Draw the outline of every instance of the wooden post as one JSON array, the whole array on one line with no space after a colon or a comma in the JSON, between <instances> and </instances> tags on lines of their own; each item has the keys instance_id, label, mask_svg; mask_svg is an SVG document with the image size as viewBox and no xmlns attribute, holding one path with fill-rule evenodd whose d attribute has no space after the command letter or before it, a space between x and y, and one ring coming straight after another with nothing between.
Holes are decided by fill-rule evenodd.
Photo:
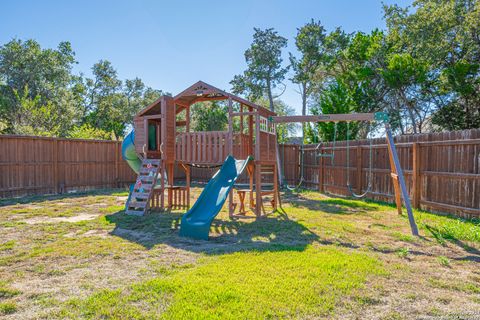
<instances>
[{"instance_id":1,"label":"wooden post","mask_svg":"<svg viewBox=\"0 0 480 320\"><path fill-rule=\"evenodd\" d=\"M389 139L385 139L387 140L387 148L391 170L392 184L393 182L394 191L395 201L397 208L397 212L400 216L402 213L402 205L401 198L400 189L396 167L394 162L392 153L391 149L392 147L389 141Z\"/></svg>"},{"instance_id":2,"label":"wooden post","mask_svg":"<svg viewBox=\"0 0 480 320\"><path fill-rule=\"evenodd\" d=\"M255 209L255 213L257 217L261 216L262 199L261 192L261 178L260 145L261 145L260 140L260 116L257 109L255 121L255 179L255 193L256 198Z\"/></svg>"},{"instance_id":3,"label":"wooden post","mask_svg":"<svg viewBox=\"0 0 480 320\"><path fill-rule=\"evenodd\" d=\"M247 167L247 171L249 176L249 184L250 192L249 196L250 202L250 208L251 210L254 206L254 198L253 194L254 184L254 172L255 164L254 166L253 162L250 162Z\"/></svg>"},{"instance_id":4,"label":"wooden post","mask_svg":"<svg viewBox=\"0 0 480 320\"><path fill-rule=\"evenodd\" d=\"M228 121L229 141L229 146L228 144L229 149L228 150L229 154L233 156L233 121L232 117L233 109L232 100L230 97L228 100L228 112L229 116Z\"/></svg>"},{"instance_id":5,"label":"wooden post","mask_svg":"<svg viewBox=\"0 0 480 320\"><path fill-rule=\"evenodd\" d=\"M273 173L273 180L274 178L273 185L274 191L273 198L274 200L273 205L274 203L273 210L276 211L277 209L277 204L278 204L280 200L280 196L278 190L278 177L276 164L274 164Z\"/></svg>"},{"instance_id":6,"label":"wooden post","mask_svg":"<svg viewBox=\"0 0 480 320\"><path fill-rule=\"evenodd\" d=\"M187 196L187 208L190 208L190 193L191 175L191 168L189 166L185 166L186 170L186 178Z\"/></svg>"},{"instance_id":7,"label":"wooden post","mask_svg":"<svg viewBox=\"0 0 480 320\"><path fill-rule=\"evenodd\" d=\"M228 112L229 114L228 123L229 139L228 143L229 149L228 148L229 155L233 156L233 121L232 117L233 109L232 100L230 97L228 100ZM229 216L232 217L234 213L233 200L233 188L229 193L229 204L228 206Z\"/></svg>"},{"instance_id":8,"label":"wooden post","mask_svg":"<svg viewBox=\"0 0 480 320\"><path fill-rule=\"evenodd\" d=\"M121 144L120 142L116 142L114 143L115 149L115 187L119 188L119 157L120 155L119 148L121 148Z\"/></svg>"},{"instance_id":9,"label":"wooden post","mask_svg":"<svg viewBox=\"0 0 480 320\"><path fill-rule=\"evenodd\" d=\"M185 128L185 132L190 132L190 106L188 106L185 111L186 115L185 116L186 125Z\"/></svg>"},{"instance_id":10,"label":"wooden post","mask_svg":"<svg viewBox=\"0 0 480 320\"><path fill-rule=\"evenodd\" d=\"M147 157L148 149L148 136L149 138L148 131L148 121L145 117L144 122L144 126L145 142L144 146L142 146L143 157L146 159L149 157Z\"/></svg>"},{"instance_id":11,"label":"wooden post","mask_svg":"<svg viewBox=\"0 0 480 320\"><path fill-rule=\"evenodd\" d=\"M164 210L165 208L165 203L164 199L165 195L164 196L165 190L165 162L162 158L160 161L160 169L161 175L160 173L159 177L161 180L161 185L160 200L160 204L161 210Z\"/></svg>"},{"instance_id":12,"label":"wooden post","mask_svg":"<svg viewBox=\"0 0 480 320\"><path fill-rule=\"evenodd\" d=\"M403 173L394 142L394 139L388 123L385 123L385 129L387 138L387 142L389 149L390 158L394 169L397 182L397 189L400 189L407 212L412 234L418 237L418 228L416 224L410 200L405 181ZM396 198L400 199L400 194ZM401 209L401 202L400 204L400 211Z\"/></svg>"},{"instance_id":13,"label":"wooden post","mask_svg":"<svg viewBox=\"0 0 480 320\"><path fill-rule=\"evenodd\" d=\"M59 192L59 187L58 168L58 139L54 139L53 142L53 150L52 154L53 158L53 176L54 188L54 192L57 193Z\"/></svg>"},{"instance_id":14,"label":"wooden post","mask_svg":"<svg viewBox=\"0 0 480 320\"><path fill-rule=\"evenodd\" d=\"M363 179L362 172L363 161L362 160L362 149L361 145L357 145L356 155L357 173L356 171L357 181L357 185L356 187L357 191L355 191L359 194L363 193L362 192Z\"/></svg>"},{"instance_id":15,"label":"wooden post","mask_svg":"<svg viewBox=\"0 0 480 320\"><path fill-rule=\"evenodd\" d=\"M250 114L248 117L248 124L249 140L250 144L249 142L248 154L251 155L253 154L253 120L253 115ZM253 112L253 108L249 106L248 108L249 112Z\"/></svg>"},{"instance_id":16,"label":"wooden post","mask_svg":"<svg viewBox=\"0 0 480 320\"><path fill-rule=\"evenodd\" d=\"M421 180L420 171L421 163L420 150L420 146L416 141L412 147L412 175L413 181L412 200L412 204L414 208L418 209L420 208L421 188Z\"/></svg>"},{"instance_id":17,"label":"wooden post","mask_svg":"<svg viewBox=\"0 0 480 320\"><path fill-rule=\"evenodd\" d=\"M324 156L320 157L319 172L319 177L318 182L319 180L319 184L318 188L319 192L323 193L325 192L324 185L324 180L325 170L324 165L325 161L324 160ZM324 152L322 151L323 145L319 151L321 155Z\"/></svg>"}]
</instances>

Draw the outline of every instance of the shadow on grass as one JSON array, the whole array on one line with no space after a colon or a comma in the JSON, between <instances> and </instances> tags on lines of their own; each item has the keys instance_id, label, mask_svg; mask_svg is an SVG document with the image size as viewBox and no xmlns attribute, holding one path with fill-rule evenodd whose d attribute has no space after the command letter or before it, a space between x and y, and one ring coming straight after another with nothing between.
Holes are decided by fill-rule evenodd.
<instances>
[{"instance_id":1,"label":"shadow on grass","mask_svg":"<svg viewBox=\"0 0 480 320\"><path fill-rule=\"evenodd\" d=\"M35 195L12 198L0 199L0 207L2 207L20 204L26 204L39 203L58 200L73 199L81 197L90 196L100 196L104 195L109 196L113 195L117 193L123 193L129 190L125 188L119 188L117 189L102 189L86 191L82 191L69 193L50 195Z\"/></svg>"},{"instance_id":2,"label":"shadow on grass","mask_svg":"<svg viewBox=\"0 0 480 320\"><path fill-rule=\"evenodd\" d=\"M480 250L467 244L467 243L461 240L456 237L451 233L443 231L436 227L425 224L425 229L428 230L437 241L438 242L443 245L447 241L454 244L463 249L470 254L464 257L457 258L456 260L464 260L480 262Z\"/></svg>"},{"instance_id":3,"label":"shadow on grass","mask_svg":"<svg viewBox=\"0 0 480 320\"><path fill-rule=\"evenodd\" d=\"M285 213L276 213L268 217L252 220L223 220L215 219L212 224L209 241L197 240L181 237L178 234L181 217L183 213L152 213L145 216L128 216L122 211L106 216L107 221L116 224L115 229L110 233L136 243L149 249L160 244L166 244L170 246L194 252L200 252L208 254L220 254L241 251L303 251L310 244L314 242L320 242L317 235L301 224L288 218Z\"/></svg>"}]
</instances>

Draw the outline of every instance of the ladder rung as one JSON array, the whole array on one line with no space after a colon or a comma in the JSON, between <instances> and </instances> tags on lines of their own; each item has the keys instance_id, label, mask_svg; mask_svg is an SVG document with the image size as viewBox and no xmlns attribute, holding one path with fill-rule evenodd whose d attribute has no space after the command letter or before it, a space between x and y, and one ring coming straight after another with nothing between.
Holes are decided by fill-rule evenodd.
<instances>
[{"instance_id":1,"label":"ladder rung","mask_svg":"<svg viewBox=\"0 0 480 320\"><path fill-rule=\"evenodd\" d=\"M160 164L160 160L156 159L143 159L142 164L153 164L158 165Z\"/></svg>"},{"instance_id":2,"label":"ladder rung","mask_svg":"<svg viewBox=\"0 0 480 320\"><path fill-rule=\"evenodd\" d=\"M133 191L131 198L134 199L138 198L143 199L148 199L149 195L148 193L134 192Z\"/></svg>"},{"instance_id":3,"label":"ladder rung","mask_svg":"<svg viewBox=\"0 0 480 320\"><path fill-rule=\"evenodd\" d=\"M128 208L145 208L147 206L147 202L141 202L135 201L131 201L128 206Z\"/></svg>"},{"instance_id":4,"label":"ladder rung","mask_svg":"<svg viewBox=\"0 0 480 320\"><path fill-rule=\"evenodd\" d=\"M144 215L144 211L134 210L132 210L128 209L127 211L126 209L126 214L131 215L140 216Z\"/></svg>"}]
</instances>

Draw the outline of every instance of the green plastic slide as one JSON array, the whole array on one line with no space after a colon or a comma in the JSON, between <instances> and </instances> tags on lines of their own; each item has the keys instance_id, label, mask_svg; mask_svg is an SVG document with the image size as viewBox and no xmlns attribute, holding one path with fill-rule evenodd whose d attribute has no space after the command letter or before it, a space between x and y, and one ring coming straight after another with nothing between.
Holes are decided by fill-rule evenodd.
<instances>
[{"instance_id":1,"label":"green plastic slide","mask_svg":"<svg viewBox=\"0 0 480 320\"><path fill-rule=\"evenodd\" d=\"M253 158L250 157L245 160L236 160L233 156L228 156L219 171L218 170L208 183L191 209L182 217L180 229L180 236L191 237L189 238L208 240L210 226L213 220L219 212L225 202L227 197L239 175L243 172L247 165Z\"/></svg>"}]
</instances>

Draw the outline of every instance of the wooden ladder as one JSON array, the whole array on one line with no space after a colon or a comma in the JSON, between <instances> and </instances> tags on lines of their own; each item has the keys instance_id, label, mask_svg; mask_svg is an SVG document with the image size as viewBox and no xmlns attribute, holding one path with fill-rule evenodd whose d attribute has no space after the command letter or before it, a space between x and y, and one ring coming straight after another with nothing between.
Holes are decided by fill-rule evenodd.
<instances>
[{"instance_id":1,"label":"wooden ladder","mask_svg":"<svg viewBox=\"0 0 480 320\"><path fill-rule=\"evenodd\" d=\"M126 206L126 214L139 216L144 215L147 211L149 207L151 197L153 193L154 186L156 185L157 178L159 174L161 160L155 159L143 159L138 175L136 182L133 189Z\"/></svg>"}]
</instances>

